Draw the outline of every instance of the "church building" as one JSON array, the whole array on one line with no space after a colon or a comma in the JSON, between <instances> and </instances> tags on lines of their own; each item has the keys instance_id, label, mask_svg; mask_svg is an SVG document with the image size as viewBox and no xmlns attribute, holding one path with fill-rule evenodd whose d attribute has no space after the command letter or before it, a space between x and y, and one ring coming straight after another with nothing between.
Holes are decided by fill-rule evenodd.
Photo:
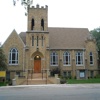
<instances>
[{"instance_id":1,"label":"church building","mask_svg":"<svg viewBox=\"0 0 100 100\"><path fill-rule=\"evenodd\" d=\"M7 74L7 78L13 79L16 74L20 76L23 75L24 70L25 71L33 71L33 73L42 73L43 70L49 71L49 73L54 69L58 68L60 70L61 74L61 75L75 77L78 79L81 79L91 77L95 77L97 73L98 68L97 61L98 56L97 51L96 42L95 40L89 32L90 31L86 28L68 28L52 27L48 27L48 6L42 7L44 6L40 7L39 5L36 5L36 7L33 6L29 8L28 13L28 20L27 31L25 32L21 32L19 35L14 29L3 45L3 49L5 53L7 60L7 67L8 69Z\"/></svg>"}]
</instances>

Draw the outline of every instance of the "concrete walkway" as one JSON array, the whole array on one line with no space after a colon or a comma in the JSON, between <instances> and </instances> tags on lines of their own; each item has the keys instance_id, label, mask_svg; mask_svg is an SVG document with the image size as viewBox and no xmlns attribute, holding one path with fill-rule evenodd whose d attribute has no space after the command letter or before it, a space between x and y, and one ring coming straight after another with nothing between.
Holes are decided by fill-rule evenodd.
<instances>
[{"instance_id":1,"label":"concrete walkway","mask_svg":"<svg viewBox=\"0 0 100 100\"><path fill-rule=\"evenodd\" d=\"M65 88L63 87L74 88L72 87L81 88L79 87L84 88L88 88L86 87L91 88L98 88L99 87L100 89L100 84L44 84L40 85L24 85L10 86L4 86L0 87L0 89L7 88L22 88L20 87L24 88L22 87L29 88L34 88L45 87L43 88L50 87L54 87L54 88L58 87L62 87Z\"/></svg>"}]
</instances>

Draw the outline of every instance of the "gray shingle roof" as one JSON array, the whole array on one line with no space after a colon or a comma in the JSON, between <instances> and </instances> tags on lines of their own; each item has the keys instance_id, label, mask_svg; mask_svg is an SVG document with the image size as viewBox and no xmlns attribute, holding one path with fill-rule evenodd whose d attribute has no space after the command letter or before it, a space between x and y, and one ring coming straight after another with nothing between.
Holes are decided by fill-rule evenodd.
<instances>
[{"instance_id":1,"label":"gray shingle roof","mask_svg":"<svg viewBox=\"0 0 100 100\"><path fill-rule=\"evenodd\" d=\"M26 32L21 32L19 35L24 43L25 45L26 43Z\"/></svg>"},{"instance_id":2,"label":"gray shingle roof","mask_svg":"<svg viewBox=\"0 0 100 100\"><path fill-rule=\"evenodd\" d=\"M49 34L49 45L51 49L80 49L84 48L85 41L89 35L89 32L87 28L48 28ZM19 35L25 44L26 44L26 33L25 32L21 32Z\"/></svg>"},{"instance_id":3,"label":"gray shingle roof","mask_svg":"<svg viewBox=\"0 0 100 100\"><path fill-rule=\"evenodd\" d=\"M89 34L89 32L87 28L49 28L48 30L50 33L50 48L57 49L79 49L84 48L85 41L87 38Z\"/></svg>"}]
</instances>

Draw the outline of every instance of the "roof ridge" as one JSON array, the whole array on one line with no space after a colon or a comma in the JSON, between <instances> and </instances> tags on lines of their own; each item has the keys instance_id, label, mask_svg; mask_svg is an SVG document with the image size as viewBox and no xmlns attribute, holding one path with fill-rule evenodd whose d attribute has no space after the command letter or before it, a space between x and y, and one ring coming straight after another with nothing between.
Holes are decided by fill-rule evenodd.
<instances>
[{"instance_id":1,"label":"roof ridge","mask_svg":"<svg viewBox=\"0 0 100 100\"><path fill-rule=\"evenodd\" d=\"M84 28L72 27L48 27L48 29L51 28L55 29L53 28L58 29L56 28L61 29L87 29L89 28Z\"/></svg>"}]
</instances>

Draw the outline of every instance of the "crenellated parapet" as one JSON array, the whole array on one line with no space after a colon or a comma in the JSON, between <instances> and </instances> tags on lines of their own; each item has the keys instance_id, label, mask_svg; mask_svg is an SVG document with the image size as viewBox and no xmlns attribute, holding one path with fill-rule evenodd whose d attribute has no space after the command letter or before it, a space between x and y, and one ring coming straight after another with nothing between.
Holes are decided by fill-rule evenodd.
<instances>
[{"instance_id":1,"label":"crenellated parapet","mask_svg":"<svg viewBox=\"0 0 100 100\"><path fill-rule=\"evenodd\" d=\"M30 7L30 9L46 9L47 11L48 7L47 5L43 6L40 6L38 3L35 8L35 6Z\"/></svg>"}]
</instances>

